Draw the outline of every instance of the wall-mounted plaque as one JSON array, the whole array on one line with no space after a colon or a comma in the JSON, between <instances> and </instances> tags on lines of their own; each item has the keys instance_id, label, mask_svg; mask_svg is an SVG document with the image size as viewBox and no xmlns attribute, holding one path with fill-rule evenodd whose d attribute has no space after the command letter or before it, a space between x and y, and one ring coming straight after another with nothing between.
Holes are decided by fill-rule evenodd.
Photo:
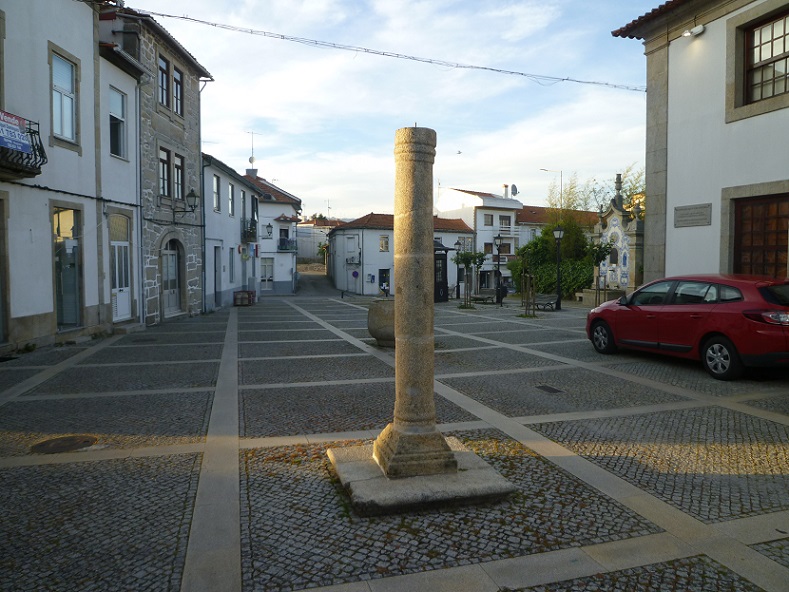
<instances>
[{"instance_id":1,"label":"wall-mounted plaque","mask_svg":"<svg viewBox=\"0 0 789 592\"><path fill-rule=\"evenodd\" d=\"M711 225L712 203L674 207L674 228L700 226L707 226Z\"/></svg>"}]
</instances>

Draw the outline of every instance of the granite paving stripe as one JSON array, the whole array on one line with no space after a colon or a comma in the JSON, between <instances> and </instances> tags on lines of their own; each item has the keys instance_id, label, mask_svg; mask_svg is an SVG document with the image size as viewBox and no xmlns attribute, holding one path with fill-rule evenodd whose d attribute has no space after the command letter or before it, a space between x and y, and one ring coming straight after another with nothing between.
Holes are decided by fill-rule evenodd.
<instances>
[{"instance_id":1,"label":"granite paving stripe","mask_svg":"<svg viewBox=\"0 0 789 592\"><path fill-rule=\"evenodd\" d=\"M601 495L516 442L494 431L457 433L461 440L518 487L518 491L502 502L370 518L359 517L349 508L347 498L332 474L323 445L307 445L242 451L242 531L244 591L265 590L272 592L368 580L472 564L657 533L659 529L616 502ZM356 445L360 442L336 442L335 446Z\"/></svg>"},{"instance_id":2,"label":"granite paving stripe","mask_svg":"<svg viewBox=\"0 0 789 592\"><path fill-rule=\"evenodd\" d=\"M88 393L139 390L149 390L179 388L191 388L211 386L215 384L219 363L211 361L190 364L182 363L169 365L163 364L104 366L92 366L66 369L24 394L28 395L76 393Z\"/></svg>"},{"instance_id":3,"label":"granite paving stripe","mask_svg":"<svg viewBox=\"0 0 789 592\"><path fill-rule=\"evenodd\" d=\"M473 350L455 351L449 351L435 350L435 374L463 373L480 371L501 370L556 365L553 361L529 354L502 348L477 348Z\"/></svg>"},{"instance_id":4,"label":"granite paving stripe","mask_svg":"<svg viewBox=\"0 0 789 592\"><path fill-rule=\"evenodd\" d=\"M297 329L309 329L318 330L322 327L320 324L310 320L290 321L270 320L272 321L245 321L242 326L241 330L246 331L290 330Z\"/></svg>"},{"instance_id":5,"label":"granite paving stripe","mask_svg":"<svg viewBox=\"0 0 789 592\"><path fill-rule=\"evenodd\" d=\"M0 368L0 391L3 391L12 387L20 384L39 373L39 370L34 368Z\"/></svg>"},{"instance_id":6,"label":"granite paving stripe","mask_svg":"<svg viewBox=\"0 0 789 592\"><path fill-rule=\"evenodd\" d=\"M447 350L463 348L473 348L486 347L485 345L481 345L479 341L465 337L450 335L445 335L436 331L434 341L434 346L435 350Z\"/></svg>"},{"instance_id":7,"label":"granite paving stripe","mask_svg":"<svg viewBox=\"0 0 789 592\"><path fill-rule=\"evenodd\" d=\"M89 434L99 439L92 449L182 445L204 440L212 396L210 392L200 392L113 397L41 401L16 400L3 406L0 416L0 456L31 455L30 446L52 438L76 434Z\"/></svg>"},{"instance_id":8,"label":"granite paving stripe","mask_svg":"<svg viewBox=\"0 0 789 592\"><path fill-rule=\"evenodd\" d=\"M132 346L114 346L103 349L84 359L81 364L157 363L166 362L208 360L217 360L221 358L222 344L174 345L156 345L150 344L145 346L138 345Z\"/></svg>"},{"instance_id":9,"label":"granite paving stripe","mask_svg":"<svg viewBox=\"0 0 789 592\"><path fill-rule=\"evenodd\" d=\"M323 329L318 329L314 330L285 330L263 331L251 331L239 330L239 342L264 342L287 341L310 341L330 339L336 338L336 335L330 331Z\"/></svg>"},{"instance_id":10,"label":"granite paving stripe","mask_svg":"<svg viewBox=\"0 0 789 592\"><path fill-rule=\"evenodd\" d=\"M326 321L330 324L335 327L342 329L363 329L367 330L368 325L366 317L365 319L353 320L338 320Z\"/></svg>"},{"instance_id":11,"label":"granite paving stripe","mask_svg":"<svg viewBox=\"0 0 789 592\"><path fill-rule=\"evenodd\" d=\"M505 415L513 417L605 409L613 409L672 402L686 401L688 399L651 388L620 381L613 381L603 375L584 369L568 367L560 370L538 370L526 373L511 373L494 378L489 375L461 377L438 377L439 381Z\"/></svg>"},{"instance_id":12,"label":"granite paving stripe","mask_svg":"<svg viewBox=\"0 0 789 592\"><path fill-rule=\"evenodd\" d=\"M592 345L590 341L585 339L581 340L567 340L559 342L533 343L527 346L535 350L586 362L610 362L610 358L597 352ZM627 354L622 353L617 355L624 361Z\"/></svg>"},{"instance_id":13,"label":"granite paving stripe","mask_svg":"<svg viewBox=\"0 0 789 592\"><path fill-rule=\"evenodd\" d=\"M467 323L454 325L446 328L455 332L465 334L498 334L493 332L497 331L510 332L517 332L517 329L513 329L513 324L509 322L499 321L481 320L475 323ZM532 329L524 328L523 331L536 330Z\"/></svg>"},{"instance_id":14,"label":"granite paving stripe","mask_svg":"<svg viewBox=\"0 0 789 592\"><path fill-rule=\"evenodd\" d=\"M762 554L785 567L789 568L789 538L785 538L752 545L750 547Z\"/></svg>"},{"instance_id":15,"label":"granite paving stripe","mask_svg":"<svg viewBox=\"0 0 789 592\"><path fill-rule=\"evenodd\" d=\"M765 410L786 415L789 415L789 391L782 394L768 398L761 398L758 400L753 400L745 401L746 405Z\"/></svg>"},{"instance_id":16,"label":"granite paving stripe","mask_svg":"<svg viewBox=\"0 0 789 592\"><path fill-rule=\"evenodd\" d=\"M789 427L720 407L707 407L640 415L541 424L530 427L610 472L703 522L712 523L789 509Z\"/></svg>"},{"instance_id":17,"label":"granite paving stripe","mask_svg":"<svg viewBox=\"0 0 789 592\"><path fill-rule=\"evenodd\" d=\"M200 454L178 455L0 469L0 565L0 590L11 592L26 590L126 592L130 590L179 590L200 462Z\"/></svg>"},{"instance_id":18,"label":"granite paving stripe","mask_svg":"<svg viewBox=\"0 0 789 592\"><path fill-rule=\"evenodd\" d=\"M728 396L750 391L769 392L787 392L789 388L789 377L785 372L781 375L754 370L748 375L736 381L723 381L715 380L702 369L701 362L632 352L628 352L629 359L622 363L618 355L610 356L610 361L606 366L620 372L686 389L707 395L718 396ZM638 359L633 361L632 355L637 355Z\"/></svg>"},{"instance_id":19,"label":"granite paving stripe","mask_svg":"<svg viewBox=\"0 0 789 592\"><path fill-rule=\"evenodd\" d=\"M705 556L695 556L607 573L531 587L514 589L510 592L569 592L598 590L600 591L645 592L702 591L729 592L762 592L762 588L750 582L724 566Z\"/></svg>"},{"instance_id":20,"label":"granite paving stripe","mask_svg":"<svg viewBox=\"0 0 789 592\"><path fill-rule=\"evenodd\" d=\"M224 339L224 330L219 330L215 331L185 332L171 332L165 333L149 332L135 333L123 336L117 343L119 345L154 345L181 344L222 343Z\"/></svg>"},{"instance_id":21,"label":"granite paving stripe","mask_svg":"<svg viewBox=\"0 0 789 592\"><path fill-rule=\"evenodd\" d=\"M379 431L392 421L395 397L395 383L381 383L350 384L342 386L255 390L241 390L241 433L243 437L254 438L303 434L328 433L374 429ZM440 397L436 397L436 418L438 423L475 421L477 417Z\"/></svg>"},{"instance_id":22,"label":"granite paving stripe","mask_svg":"<svg viewBox=\"0 0 789 592\"><path fill-rule=\"evenodd\" d=\"M285 342L245 343L239 343L239 357L244 358L277 357L329 354L354 354L360 352L359 348L340 339L330 339L332 340Z\"/></svg>"},{"instance_id":23,"label":"granite paving stripe","mask_svg":"<svg viewBox=\"0 0 789 592\"><path fill-rule=\"evenodd\" d=\"M0 374L6 371L5 370L22 366L50 366L55 365L68 359L77 354L89 349L85 346L73 345L65 345L61 346L50 346L40 347L31 352L19 352L5 356L13 359L0 360Z\"/></svg>"},{"instance_id":24,"label":"granite paving stripe","mask_svg":"<svg viewBox=\"0 0 789 592\"><path fill-rule=\"evenodd\" d=\"M361 329L342 329L342 331L351 336L359 339L372 338L367 328Z\"/></svg>"},{"instance_id":25,"label":"granite paving stripe","mask_svg":"<svg viewBox=\"0 0 789 592\"><path fill-rule=\"evenodd\" d=\"M515 330L495 332L488 332L487 327L485 331L474 332L474 335L483 338L514 345L520 344L539 343L549 341L554 341L565 335L568 340L574 340L576 337L565 332L558 332L555 330L535 329L521 330Z\"/></svg>"},{"instance_id":26,"label":"granite paving stripe","mask_svg":"<svg viewBox=\"0 0 789 592\"><path fill-rule=\"evenodd\" d=\"M264 363L240 360L239 365L239 383L243 385L288 383L299 382L321 382L332 380L365 379L369 378L394 377L394 369L372 356L363 356L344 359L327 358L319 358L302 360L298 365L286 359L274 360L268 360Z\"/></svg>"}]
</instances>

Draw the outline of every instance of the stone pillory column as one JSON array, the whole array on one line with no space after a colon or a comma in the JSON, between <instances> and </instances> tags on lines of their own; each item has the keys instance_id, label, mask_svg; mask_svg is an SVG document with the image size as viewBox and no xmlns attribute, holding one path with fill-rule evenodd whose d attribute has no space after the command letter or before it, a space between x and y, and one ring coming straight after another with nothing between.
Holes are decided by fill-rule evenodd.
<instances>
[{"instance_id":1,"label":"stone pillory column","mask_svg":"<svg viewBox=\"0 0 789 592\"><path fill-rule=\"evenodd\" d=\"M387 477L405 477L457 472L457 462L454 454L436 426L434 391L434 343L433 339L434 305L434 242L432 186L433 182L432 169L435 157L436 133L433 129L412 127L397 130L395 138L395 161L396 165L394 233L395 339L395 373L396 395L393 421L383 430L374 443L373 456Z\"/></svg>"}]
</instances>

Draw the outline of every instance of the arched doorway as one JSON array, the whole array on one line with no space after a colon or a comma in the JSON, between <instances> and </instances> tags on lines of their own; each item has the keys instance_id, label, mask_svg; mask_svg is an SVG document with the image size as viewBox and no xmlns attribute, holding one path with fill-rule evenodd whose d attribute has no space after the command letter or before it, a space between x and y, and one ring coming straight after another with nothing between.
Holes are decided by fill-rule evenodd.
<instances>
[{"instance_id":1,"label":"arched doorway","mask_svg":"<svg viewBox=\"0 0 789 592\"><path fill-rule=\"evenodd\" d=\"M182 312L181 299L181 274L180 270L181 266L180 245L176 239L171 239L164 246L161 253L162 300L163 314L165 318L176 315Z\"/></svg>"}]
</instances>

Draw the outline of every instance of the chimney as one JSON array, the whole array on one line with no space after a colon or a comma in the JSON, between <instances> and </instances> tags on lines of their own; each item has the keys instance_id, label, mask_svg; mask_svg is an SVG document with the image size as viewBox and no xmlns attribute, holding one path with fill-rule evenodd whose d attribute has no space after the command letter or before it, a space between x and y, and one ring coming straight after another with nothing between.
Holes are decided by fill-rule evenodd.
<instances>
[{"instance_id":1,"label":"chimney","mask_svg":"<svg viewBox=\"0 0 789 592\"><path fill-rule=\"evenodd\" d=\"M257 178L258 169L251 168L253 169L246 169L246 175L255 178Z\"/></svg>"},{"instance_id":2,"label":"chimney","mask_svg":"<svg viewBox=\"0 0 789 592\"><path fill-rule=\"evenodd\" d=\"M507 184L503 184L504 193L504 197L505 199L509 199L509 185Z\"/></svg>"}]
</instances>

